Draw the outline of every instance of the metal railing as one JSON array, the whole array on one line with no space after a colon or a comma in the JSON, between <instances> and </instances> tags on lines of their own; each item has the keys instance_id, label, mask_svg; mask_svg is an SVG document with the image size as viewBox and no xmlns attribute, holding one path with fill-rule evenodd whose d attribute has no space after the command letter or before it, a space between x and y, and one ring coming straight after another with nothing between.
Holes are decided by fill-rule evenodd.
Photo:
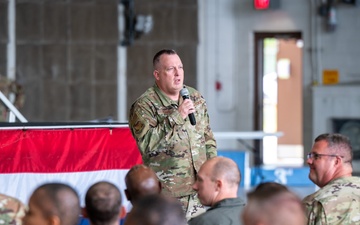
<instances>
[{"instance_id":1,"label":"metal railing","mask_svg":"<svg viewBox=\"0 0 360 225\"><path fill-rule=\"evenodd\" d=\"M0 91L0 99L10 111L9 120L9 122L16 122L16 118L21 122L25 123L29 122L27 120L18 110L4 94Z\"/></svg>"}]
</instances>

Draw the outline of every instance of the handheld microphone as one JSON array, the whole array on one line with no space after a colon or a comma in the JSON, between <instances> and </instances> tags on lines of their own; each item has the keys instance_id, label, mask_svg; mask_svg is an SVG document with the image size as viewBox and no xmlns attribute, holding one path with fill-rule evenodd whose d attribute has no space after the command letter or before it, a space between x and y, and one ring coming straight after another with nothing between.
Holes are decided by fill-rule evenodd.
<instances>
[{"instance_id":1,"label":"handheld microphone","mask_svg":"<svg viewBox=\"0 0 360 225\"><path fill-rule=\"evenodd\" d=\"M184 88L180 90L180 94L184 100L186 99L190 99L189 94L189 93L188 89L184 87ZM196 121L195 117L193 113L191 113L187 116L189 116L190 123L193 125L196 125Z\"/></svg>"}]
</instances>

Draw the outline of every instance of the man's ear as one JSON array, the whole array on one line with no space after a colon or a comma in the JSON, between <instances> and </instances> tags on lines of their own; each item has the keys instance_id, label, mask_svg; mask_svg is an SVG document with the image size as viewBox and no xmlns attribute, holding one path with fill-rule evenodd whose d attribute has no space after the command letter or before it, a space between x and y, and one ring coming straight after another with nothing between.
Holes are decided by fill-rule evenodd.
<instances>
[{"instance_id":1,"label":"man's ear","mask_svg":"<svg viewBox=\"0 0 360 225\"><path fill-rule=\"evenodd\" d=\"M121 206L121 209L119 214L119 218L122 219L126 217L126 211L125 207Z\"/></svg>"},{"instance_id":2,"label":"man's ear","mask_svg":"<svg viewBox=\"0 0 360 225\"><path fill-rule=\"evenodd\" d=\"M344 160L339 156L336 157L335 165L340 165L338 166L342 165L342 162L340 161Z\"/></svg>"},{"instance_id":3,"label":"man's ear","mask_svg":"<svg viewBox=\"0 0 360 225\"><path fill-rule=\"evenodd\" d=\"M60 225L61 223L60 219L57 215L53 215L49 217L49 224L52 225Z\"/></svg>"},{"instance_id":4,"label":"man's ear","mask_svg":"<svg viewBox=\"0 0 360 225\"><path fill-rule=\"evenodd\" d=\"M155 79L158 80L159 80L159 71L155 70L154 69L153 74Z\"/></svg>"},{"instance_id":5,"label":"man's ear","mask_svg":"<svg viewBox=\"0 0 360 225\"><path fill-rule=\"evenodd\" d=\"M88 215L85 207L82 207L81 209L82 215L84 218L88 218Z\"/></svg>"},{"instance_id":6,"label":"man's ear","mask_svg":"<svg viewBox=\"0 0 360 225\"><path fill-rule=\"evenodd\" d=\"M217 180L215 181L216 189L216 190L220 190L222 188L223 184L221 180Z\"/></svg>"}]
</instances>

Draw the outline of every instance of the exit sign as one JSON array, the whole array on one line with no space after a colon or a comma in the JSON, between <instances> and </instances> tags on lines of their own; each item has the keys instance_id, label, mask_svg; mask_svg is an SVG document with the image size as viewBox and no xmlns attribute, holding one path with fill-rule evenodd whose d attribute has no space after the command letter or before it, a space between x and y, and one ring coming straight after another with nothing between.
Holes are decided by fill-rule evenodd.
<instances>
[{"instance_id":1,"label":"exit sign","mask_svg":"<svg viewBox=\"0 0 360 225\"><path fill-rule=\"evenodd\" d=\"M268 9L270 5L270 0L254 0L254 6L256 10L261 10Z\"/></svg>"}]
</instances>

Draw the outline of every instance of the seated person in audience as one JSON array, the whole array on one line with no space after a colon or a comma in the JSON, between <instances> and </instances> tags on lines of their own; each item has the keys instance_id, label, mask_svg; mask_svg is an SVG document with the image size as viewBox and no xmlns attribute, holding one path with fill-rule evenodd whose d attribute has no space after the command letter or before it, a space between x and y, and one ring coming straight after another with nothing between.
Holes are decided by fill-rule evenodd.
<instances>
[{"instance_id":1,"label":"seated person in audience","mask_svg":"<svg viewBox=\"0 0 360 225\"><path fill-rule=\"evenodd\" d=\"M340 134L321 134L316 138L310 153L307 156L307 163L310 168L309 177L320 189L314 193L304 198L303 203L305 207L308 220L308 224L330 224L334 225L341 224L360 224L360 178L352 175L353 170L352 165L353 153L349 138Z\"/></svg>"},{"instance_id":2,"label":"seated person in audience","mask_svg":"<svg viewBox=\"0 0 360 225\"><path fill-rule=\"evenodd\" d=\"M242 220L244 225L302 225L306 224L306 219L304 209L301 202L300 198L293 193L289 190L284 185L273 182L267 182L261 184L257 186L255 190L247 194L247 203L241 215Z\"/></svg>"},{"instance_id":3,"label":"seated person in audience","mask_svg":"<svg viewBox=\"0 0 360 225\"><path fill-rule=\"evenodd\" d=\"M161 184L157 176L153 170L145 165L140 164L132 167L127 174L125 178L125 182L127 187L125 190L126 197L132 203L133 207L139 199L145 196L155 194L159 194L161 191ZM124 225L131 224L131 210L127 215L125 221Z\"/></svg>"},{"instance_id":4,"label":"seated person in audience","mask_svg":"<svg viewBox=\"0 0 360 225\"><path fill-rule=\"evenodd\" d=\"M215 157L206 161L201 167L197 175L196 183L194 183L193 188L197 193L202 205L211 207L206 212L196 217L189 220L189 225L201 225L205 224L210 225L216 225L220 224L225 225L229 224L236 225L241 224L239 216L245 204L243 200L237 196L238 189L241 177L239 169L236 163L232 159L223 157Z\"/></svg>"},{"instance_id":5,"label":"seated person in audience","mask_svg":"<svg viewBox=\"0 0 360 225\"><path fill-rule=\"evenodd\" d=\"M26 206L19 200L13 197L2 194L0 194L0 224L22 225L22 218L24 217L26 210Z\"/></svg>"},{"instance_id":6,"label":"seated person in audience","mask_svg":"<svg viewBox=\"0 0 360 225\"><path fill-rule=\"evenodd\" d=\"M83 210L83 216L89 218L91 225L119 225L119 218L123 218L126 213L124 207L122 207L122 199L121 194L118 188L113 184L109 182L104 181L98 182L92 185L88 190L85 197L85 207Z\"/></svg>"},{"instance_id":7,"label":"seated person in audience","mask_svg":"<svg viewBox=\"0 0 360 225\"><path fill-rule=\"evenodd\" d=\"M181 203L177 199L169 197L159 194L154 194L145 196L139 199L137 203L132 210L132 214L133 216L129 225L187 225L187 221Z\"/></svg>"},{"instance_id":8,"label":"seated person in audience","mask_svg":"<svg viewBox=\"0 0 360 225\"><path fill-rule=\"evenodd\" d=\"M138 199L144 196L154 194L159 194L161 191L161 184L157 176L153 170L145 165L140 164L132 167L127 174L125 178L126 187L125 192L127 199L134 205Z\"/></svg>"},{"instance_id":9,"label":"seated person in audience","mask_svg":"<svg viewBox=\"0 0 360 225\"><path fill-rule=\"evenodd\" d=\"M56 225L77 225L79 217L81 211L79 198L77 192L73 188L68 185L60 183L48 183L38 187L32 194L29 201L29 209L23 219L23 223L26 225L43 225L47 224Z\"/></svg>"}]
</instances>

